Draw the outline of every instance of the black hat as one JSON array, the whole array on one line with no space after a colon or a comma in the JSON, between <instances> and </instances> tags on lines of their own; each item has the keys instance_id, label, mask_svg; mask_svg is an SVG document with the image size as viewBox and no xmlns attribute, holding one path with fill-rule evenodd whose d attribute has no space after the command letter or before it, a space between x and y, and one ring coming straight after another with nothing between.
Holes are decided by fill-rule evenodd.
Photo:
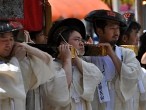
<instances>
[{"instance_id":1,"label":"black hat","mask_svg":"<svg viewBox=\"0 0 146 110\"><path fill-rule=\"evenodd\" d=\"M54 23L51 28L48 35L48 44L52 43L56 43L58 40L58 36L56 35L62 32L67 29L72 28L77 28L78 29L80 34L81 34L81 35L84 40L86 36L86 32L85 27L82 21L78 19L74 18L69 18L55 22Z\"/></svg>"},{"instance_id":2,"label":"black hat","mask_svg":"<svg viewBox=\"0 0 146 110\"><path fill-rule=\"evenodd\" d=\"M125 25L126 27L126 21L124 17L120 14L116 12L108 10L93 10L95 11L91 11L85 18L85 20L93 23L98 20L111 20L116 21L120 23L120 26L124 27Z\"/></svg>"},{"instance_id":3,"label":"black hat","mask_svg":"<svg viewBox=\"0 0 146 110\"><path fill-rule=\"evenodd\" d=\"M11 32L18 30L23 29L23 27L21 23L15 21L9 20L0 20L0 33Z\"/></svg>"},{"instance_id":4,"label":"black hat","mask_svg":"<svg viewBox=\"0 0 146 110\"><path fill-rule=\"evenodd\" d=\"M128 30L129 27L133 25L135 25L139 31L141 27L141 25L137 22L136 22L134 13L126 12L128 13L124 13L123 16L126 20L127 27L125 27L125 31Z\"/></svg>"}]
</instances>

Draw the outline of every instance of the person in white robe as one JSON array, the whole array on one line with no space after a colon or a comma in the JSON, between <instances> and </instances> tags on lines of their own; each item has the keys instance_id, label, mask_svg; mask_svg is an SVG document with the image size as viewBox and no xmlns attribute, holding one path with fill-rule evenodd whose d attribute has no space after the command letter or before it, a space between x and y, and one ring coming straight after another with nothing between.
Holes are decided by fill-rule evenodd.
<instances>
[{"instance_id":1,"label":"person in white robe","mask_svg":"<svg viewBox=\"0 0 146 110\"><path fill-rule=\"evenodd\" d=\"M68 84L68 88L70 96L69 104L61 106L56 106L56 101L51 101L58 93L59 95L59 91L57 92L56 90L56 95L55 94L50 97L45 89L42 89L42 94L44 100L47 100L46 103L43 103L44 109L42 110L92 110L91 103L92 99L93 101L94 92L96 88L96 87L101 80L102 78L102 74L100 70L93 64L85 62L82 58L80 58L84 53L84 45L82 41L85 37L85 28L83 23L79 20L75 18L68 18L58 22L55 22L51 29L50 28L49 39L48 44L53 47L58 47L59 51L55 60L57 65L56 68L57 70L62 72L63 73L68 74L67 80ZM43 84L42 86L40 87L45 88ZM64 100L60 98L59 98L59 100ZM75 51L70 51L73 49Z\"/></svg>"},{"instance_id":2,"label":"person in white robe","mask_svg":"<svg viewBox=\"0 0 146 110\"><path fill-rule=\"evenodd\" d=\"M136 58L141 62L139 59L138 48L139 41L139 37L138 34L141 28L141 26L135 19L134 13L132 13L126 12L128 13L124 13L123 15L125 18L127 22L126 21L127 27L125 28L121 28L121 31L120 36L117 42L117 45L121 46L125 46L123 47L131 49L135 52L136 55ZM145 110L146 108L144 108L145 104L143 104L145 100L146 101L144 97L146 93L146 89L145 87L146 83L144 83L145 77L145 72L144 68L141 67L142 71L143 72L138 74L142 74L141 75L138 80L138 88L136 93L133 97L133 99L131 99L131 104L137 105L138 106L134 106L133 110L137 110L139 106L139 110Z\"/></svg>"},{"instance_id":3,"label":"person in white robe","mask_svg":"<svg viewBox=\"0 0 146 110\"><path fill-rule=\"evenodd\" d=\"M47 100L42 100L42 96L41 93L42 89L45 89L48 95L47 95L49 98L49 100L55 101L56 106L59 105L59 106L63 106L67 104L68 104L69 96L68 86L67 83L66 78L66 74L61 71L59 71L56 69L55 69L56 71L52 80L50 80L43 84L45 88L41 88L40 86L35 89L32 90L32 89L27 92L26 99L26 110L42 110L43 108L43 103L47 102L45 101ZM30 38L29 33L27 33L25 43L22 43L18 45L25 47L25 49L28 51L26 52L36 56L46 63L47 65L50 61L49 60L53 58L47 53L39 50L40 49L34 48L32 47L26 44L26 43L30 43L34 44L35 43L30 41L32 41ZM56 96L54 98L50 98L54 95ZM55 64L53 60L53 64L55 67ZM60 93L55 93L58 92Z\"/></svg>"},{"instance_id":4,"label":"person in white robe","mask_svg":"<svg viewBox=\"0 0 146 110\"><path fill-rule=\"evenodd\" d=\"M85 18L85 20L91 23L93 23L94 29L94 31L99 38L99 43L96 45L99 47L103 47L106 51L106 55L102 56L93 56L85 58L88 62L91 62L95 64L101 70L104 77L100 84L99 84L97 88L94 96L94 100L92 104L93 110L138 110L138 106L139 96L135 96L135 98L138 98L138 99L134 99L132 103L131 100L135 94L139 92L138 89L138 77L139 79L141 69L139 61L136 59L135 54L132 50L126 48L120 47L117 46L116 43L119 37L120 33L120 27L126 27L126 21L124 17L120 14L116 12L107 10L94 10L89 13Z\"/></svg>"},{"instance_id":5,"label":"person in white robe","mask_svg":"<svg viewBox=\"0 0 146 110\"><path fill-rule=\"evenodd\" d=\"M13 21L5 20L1 20L0 23L0 110L25 110L26 108L25 102L26 100L26 94L29 89L33 89L37 88L40 84L42 84L46 82L49 82L54 79L54 75L56 74L53 63L53 58L49 56L51 55L46 54L44 55L48 57L47 62L47 63L42 60L39 56L35 56L35 51L33 51L29 50L28 45L24 45L17 43L14 42L15 35L16 33L15 32L21 29L22 29L22 25L20 23ZM66 80L64 80L65 85L63 89L68 90ZM67 90L66 93L66 97L69 97L68 92ZM65 77L65 74L61 74L64 75ZM67 89L64 88L66 87Z\"/></svg>"},{"instance_id":6,"label":"person in white robe","mask_svg":"<svg viewBox=\"0 0 146 110\"><path fill-rule=\"evenodd\" d=\"M38 50L40 49L34 48L30 46L25 43L21 44L23 43L17 45L25 47L27 54L35 55L47 64L49 64L48 68L51 67L52 64L54 69L55 69L54 76L52 79L47 80L47 82L46 83L42 83L42 85L41 85L35 89L30 89L29 94L26 101L26 109L29 110L41 110L45 107L43 107L44 104L42 103L46 103L47 100L43 100L42 98L41 91L46 91L47 93L48 100L51 100L51 102L55 101L56 102L55 105L58 106L63 106L68 104L69 99L69 95L68 86L66 78L69 75L67 75L63 72L58 70L56 67L56 63L53 61L51 65L50 64L50 60L53 60L53 59L48 53ZM44 88L40 87L43 86ZM39 63L40 62L36 63L39 64ZM24 68L23 68L24 70L26 69ZM36 71L38 71L37 68ZM44 80L46 79L44 78L43 78ZM38 69L38 66L37 67ZM41 67L42 69L42 66ZM54 96L56 97L53 97Z\"/></svg>"}]
</instances>

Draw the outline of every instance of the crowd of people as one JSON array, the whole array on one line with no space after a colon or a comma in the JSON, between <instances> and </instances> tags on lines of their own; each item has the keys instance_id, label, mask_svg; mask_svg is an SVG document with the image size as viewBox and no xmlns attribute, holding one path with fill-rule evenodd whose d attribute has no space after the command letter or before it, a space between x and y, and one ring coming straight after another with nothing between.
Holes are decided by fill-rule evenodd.
<instances>
[{"instance_id":1,"label":"crowd of people","mask_svg":"<svg viewBox=\"0 0 146 110\"><path fill-rule=\"evenodd\" d=\"M29 32L25 30L23 42L18 42L18 33L23 30L23 26L19 22L11 20L0 20L0 110L146 110L146 72L145 68L146 60L146 50L144 41L145 37L145 32L140 38L140 43L139 52L137 53L130 49L122 46L123 45L132 46L130 45L138 46L139 36L138 38L138 33L142 26L135 20L133 13L126 13L122 15L116 12L107 10L93 10L86 15L85 21L92 24L95 33L98 38L98 44L95 45L99 48L105 49L106 53L105 55L91 56L84 56L85 52L85 45L93 43L91 38L87 42L86 28L83 22L76 18L68 18L54 22L47 36L43 34L43 30L33 31ZM27 43L38 44L46 44L51 47L55 47L54 54L53 55L34 47L33 47Z\"/></svg>"}]
</instances>

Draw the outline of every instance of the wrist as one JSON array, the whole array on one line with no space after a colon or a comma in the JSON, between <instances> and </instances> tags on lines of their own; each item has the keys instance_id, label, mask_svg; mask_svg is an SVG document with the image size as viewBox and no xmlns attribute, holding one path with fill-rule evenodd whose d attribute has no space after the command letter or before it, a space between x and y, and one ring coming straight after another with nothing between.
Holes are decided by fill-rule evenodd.
<instances>
[{"instance_id":1,"label":"wrist","mask_svg":"<svg viewBox=\"0 0 146 110\"><path fill-rule=\"evenodd\" d=\"M68 59L64 59L62 60L64 64L67 63L71 63L71 58L66 58Z\"/></svg>"}]
</instances>

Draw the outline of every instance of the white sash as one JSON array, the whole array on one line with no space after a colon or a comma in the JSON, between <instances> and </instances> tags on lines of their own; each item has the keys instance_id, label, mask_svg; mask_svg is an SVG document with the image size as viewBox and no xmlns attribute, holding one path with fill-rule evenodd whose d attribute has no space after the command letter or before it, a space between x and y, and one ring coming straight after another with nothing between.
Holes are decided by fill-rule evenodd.
<instances>
[{"instance_id":1,"label":"white sash","mask_svg":"<svg viewBox=\"0 0 146 110\"><path fill-rule=\"evenodd\" d=\"M98 60L97 57L94 57L90 60L93 60L90 62L92 62L99 67L99 68L102 72L104 76L104 77L100 84L97 86L98 90L99 99L100 103L107 102L107 105L108 110L111 110L109 109L113 107L109 107L112 105L110 104L115 102L113 102L114 100L113 98L111 99L109 94L113 95L111 96L114 97L114 92L115 91L111 90L112 93L109 93L109 89L107 81L110 80L112 80L115 76L115 68L110 58L108 57L110 56L105 56L103 57L98 57ZM116 46L116 48L115 52L119 58L121 61L122 59L121 49L120 48ZM103 66L104 66L104 68L107 68L103 70ZM108 102L112 101L111 103L108 103Z\"/></svg>"},{"instance_id":2,"label":"white sash","mask_svg":"<svg viewBox=\"0 0 146 110\"><path fill-rule=\"evenodd\" d=\"M110 97L107 83L105 80L105 78L103 78L103 79L98 85L98 92L100 104L101 103L110 101Z\"/></svg>"},{"instance_id":3,"label":"white sash","mask_svg":"<svg viewBox=\"0 0 146 110\"><path fill-rule=\"evenodd\" d=\"M109 102L110 100L109 90L107 82L107 79L108 77L109 76L110 74L109 75L108 74L107 72L108 72L107 68L109 68L104 64L107 63L104 59L108 57L109 56L104 56L106 57L100 57L96 58L98 57L93 57L91 62L98 66L98 67L103 74L104 76L103 78L101 82L99 83L97 87L99 98L100 103ZM106 76L104 75L108 75ZM112 74L111 76L113 76Z\"/></svg>"},{"instance_id":4,"label":"white sash","mask_svg":"<svg viewBox=\"0 0 146 110\"><path fill-rule=\"evenodd\" d=\"M83 110L83 108L80 97L79 96L75 89L74 90L72 96L73 99L76 104L76 110Z\"/></svg>"},{"instance_id":5,"label":"white sash","mask_svg":"<svg viewBox=\"0 0 146 110\"><path fill-rule=\"evenodd\" d=\"M91 63L92 62L99 67L99 68L102 72L104 76L106 74L107 76L106 75L98 86L97 89L98 87L98 92L100 103L106 102L106 110L113 110L114 108L114 92L115 94L114 90L110 90L109 92L109 90L106 79L106 77L110 77L113 74L109 73L112 69L116 69L109 66L111 66L110 63L107 62L110 60L106 60L106 58L107 56L103 57L99 58L101 57L96 58L98 57L94 57L91 59ZM116 46L115 51L116 54L121 61L123 61L123 56L121 47ZM145 92L144 86L142 81L143 80L139 78L138 82L138 86L141 93ZM104 69L105 67L106 69L103 71L103 64L107 64L108 64L107 67L105 66L107 65L105 65ZM102 60L103 59L105 60Z\"/></svg>"}]
</instances>

